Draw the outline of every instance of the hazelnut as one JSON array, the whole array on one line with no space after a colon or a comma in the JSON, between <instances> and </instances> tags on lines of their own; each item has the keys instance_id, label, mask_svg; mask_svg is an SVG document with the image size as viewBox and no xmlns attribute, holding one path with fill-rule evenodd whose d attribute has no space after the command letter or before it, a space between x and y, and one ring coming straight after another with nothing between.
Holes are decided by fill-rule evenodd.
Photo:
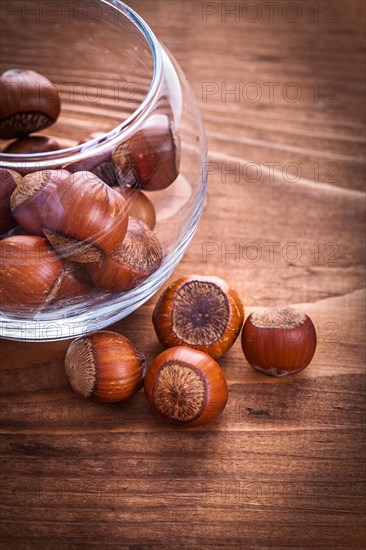
<instances>
[{"instance_id":1,"label":"hazelnut","mask_svg":"<svg viewBox=\"0 0 366 550\"><path fill-rule=\"evenodd\" d=\"M223 411L228 399L228 390L226 380L220 367L212 357L203 352L182 346L168 349L156 357L147 371L144 383L146 397L154 410L170 421L187 426L197 426L209 423Z\"/></svg>"},{"instance_id":2,"label":"hazelnut","mask_svg":"<svg viewBox=\"0 0 366 550\"><path fill-rule=\"evenodd\" d=\"M30 70L12 69L3 73L0 78L0 138L7 139L11 139L21 137L48 127L55 122L59 115L60 111L60 98L56 87L45 77L36 72Z\"/></svg>"},{"instance_id":3,"label":"hazelnut","mask_svg":"<svg viewBox=\"0 0 366 550\"><path fill-rule=\"evenodd\" d=\"M119 183L151 191L164 189L176 180L179 174L180 152L180 142L171 119L166 114L153 114L132 137L125 142L116 147L112 155Z\"/></svg>"},{"instance_id":4,"label":"hazelnut","mask_svg":"<svg viewBox=\"0 0 366 550\"><path fill-rule=\"evenodd\" d=\"M21 175L11 169L0 168L0 234L3 234L9 231L16 226L17 222L12 215L10 205L10 199L12 194L22 179Z\"/></svg>"},{"instance_id":5,"label":"hazelnut","mask_svg":"<svg viewBox=\"0 0 366 550\"><path fill-rule=\"evenodd\" d=\"M108 151L89 158L84 159L75 163L70 167L70 171L74 172L84 170L90 171L105 183L110 186L115 186L117 183L117 178L114 164L111 159L111 152ZM87 143L92 140L97 139L99 144L105 138L106 134L102 132L93 132L80 141L79 145Z\"/></svg>"},{"instance_id":6,"label":"hazelnut","mask_svg":"<svg viewBox=\"0 0 366 550\"><path fill-rule=\"evenodd\" d=\"M46 305L54 291L53 287L59 283L63 270L63 264L49 245L46 239L34 236L11 236L0 241L0 302L4 308L12 308L16 307L17 311L28 310L38 310Z\"/></svg>"},{"instance_id":7,"label":"hazelnut","mask_svg":"<svg viewBox=\"0 0 366 550\"><path fill-rule=\"evenodd\" d=\"M65 362L66 375L70 384L75 391L83 396L99 402L109 403L123 400L133 395L142 387L146 364L144 355L132 342L120 334L108 331L102 331L83 337L79 338L72 342L67 352Z\"/></svg>"},{"instance_id":8,"label":"hazelnut","mask_svg":"<svg viewBox=\"0 0 366 550\"><path fill-rule=\"evenodd\" d=\"M109 151L91 156L68 165L66 167L71 173L75 173L83 171L86 171L93 174L106 184L111 187L119 185L118 184L115 167L111 159L111 155Z\"/></svg>"},{"instance_id":9,"label":"hazelnut","mask_svg":"<svg viewBox=\"0 0 366 550\"><path fill-rule=\"evenodd\" d=\"M239 334L242 326L244 315L243 305L236 291L223 280L217 277L194 275L179 278L165 290L155 307L153 314L153 323L159 341L166 347L181 345L189 346L207 353L217 359L232 346Z\"/></svg>"},{"instance_id":10,"label":"hazelnut","mask_svg":"<svg viewBox=\"0 0 366 550\"><path fill-rule=\"evenodd\" d=\"M314 355L317 343L316 330L310 318L301 312L291 307L279 307L253 313L246 320L242 334L242 346L244 354L248 362L254 369L276 377L285 376L299 372L308 366Z\"/></svg>"},{"instance_id":11,"label":"hazelnut","mask_svg":"<svg viewBox=\"0 0 366 550\"><path fill-rule=\"evenodd\" d=\"M21 179L13 193L10 200L10 205L13 216L24 229L33 235L43 236L42 227L42 219L44 206L47 199L51 192L55 189L59 182L63 180L71 174L66 170L45 170L28 174Z\"/></svg>"},{"instance_id":12,"label":"hazelnut","mask_svg":"<svg viewBox=\"0 0 366 550\"><path fill-rule=\"evenodd\" d=\"M103 182L112 187L116 186L117 182L117 179L115 167L113 163L109 158L108 160L100 161L89 170L103 181Z\"/></svg>"},{"instance_id":13,"label":"hazelnut","mask_svg":"<svg viewBox=\"0 0 366 550\"><path fill-rule=\"evenodd\" d=\"M150 229L154 229L156 222L156 215L154 206L150 199L142 192L137 189L129 187L117 187L116 185L113 189L120 192L127 202L129 215L133 218L136 218L146 224Z\"/></svg>"},{"instance_id":14,"label":"hazelnut","mask_svg":"<svg viewBox=\"0 0 366 550\"><path fill-rule=\"evenodd\" d=\"M9 154L16 154L20 155L27 154L36 154L54 151L61 149L56 140L50 137L45 136L41 135L36 135L34 136L29 136L17 139L17 140L10 143L2 152Z\"/></svg>"},{"instance_id":15,"label":"hazelnut","mask_svg":"<svg viewBox=\"0 0 366 550\"><path fill-rule=\"evenodd\" d=\"M72 303L77 299L84 298L90 295L93 290L90 279L85 269L85 265L80 263L66 261L63 262L63 271L61 276L54 286L48 298L47 303L50 307L63 305Z\"/></svg>"},{"instance_id":16,"label":"hazelnut","mask_svg":"<svg viewBox=\"0 0 366 550\"><path fill-rule=\"evenodd\" d=\"M77 172L60 182L48 197L44 206L42 229L47 238L54 247L62 256L81 263L97 262L102 260L105 254L110 254L123 239L127 230L128 221L127 204L121 195L114 191L93 174L89 172Z\"/></svg>"},{"instance_id":17,"label":"hazelnut","mask_svg":"<svg viewBox=\"0 0 366 550\"><path fill-rule=\"evenodd\" d=\"M95 287L102 290L117 291L126 291L133 288L146 279L157 270L161 263L162 259L162 250L159 241L153 232L141 221L133 218L129 218L127 233L122 243L116 247L111 256L107 256L98 264L88 264L88 271Z\"/></svg>"}]
</instances>

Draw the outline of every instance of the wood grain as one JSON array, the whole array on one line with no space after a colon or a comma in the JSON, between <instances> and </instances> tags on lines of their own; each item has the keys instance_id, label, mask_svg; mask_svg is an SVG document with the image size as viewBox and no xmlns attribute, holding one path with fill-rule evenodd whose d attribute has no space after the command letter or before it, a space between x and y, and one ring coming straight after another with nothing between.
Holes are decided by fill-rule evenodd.
<instances>
[{"instance_id":1,"label":"wood grain","mask_svg":"<svg viewBox=\"0 0 366 550\"><path fill-rule=\"evenodd\" d=\"M271 22L263 2L256 2L263 12L258 22L247 22L246 2L232 3L189 1L137 0L133 5L180 62L200 102L209 141L210 172L207 205L197 233L174 278L194 271L228 278L244 298L247 315L256 307L294 303L309 314L317 326L319 345L311 367L291 378L276 380L252 371L244 359L238 342L219 362L228 380L230 396L225 413L209 426L185 430L166 423L151 412L142 392L124 403L108 406L81 400L68 386L62 365L68 342L46 344L0 341L1 397L1 549L73 549L94 547L142 550L287 548L362 549L365 542L365 454L364 175L365 108L363 70L365 63L363 32L365 5L362 1L294 2L301 10L301 17L292 23L283 16L284 2L279 2ZM150 320L156 298L113 327L132 339L151 358L160 351ZM290 93L289 83L294 83L303 96L296 103L283 96L283 89ZM249 83L257 83L261 100L248 101ZM224 15L230 6L240 6L240 15ZM274 84L273 102L266 83ZM207 4L218 13L207 16ZM227 92L238 87L240 98ZM210 82L216 92L206 95Z\"/></svg>"}]
</instances>

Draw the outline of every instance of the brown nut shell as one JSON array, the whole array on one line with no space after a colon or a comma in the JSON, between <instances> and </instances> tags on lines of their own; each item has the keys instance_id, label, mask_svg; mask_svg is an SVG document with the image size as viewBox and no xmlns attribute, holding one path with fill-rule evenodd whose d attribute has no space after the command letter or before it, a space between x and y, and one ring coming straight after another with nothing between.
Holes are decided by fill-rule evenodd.
<instances>
[{"instance_id":1,"label":"brown nut shell","mask_svg":"<svg viewBox=\"0 0 366 550\"><path fill-rule=\"evenodd\" d=\"M32 235L43 236L42 225L44 205L49 196L60 182L71 175L67 170L44 170L31 173L23 177L12 194L10 204L12 213L17 222L27 231Z\"/></svg>"},{"instance_id":2,"label":"brown nut shell","mask_svg":"<svg viewBox=\"0 0 366 550\"><path fill-rule=\"evenodd\" d=\"M244 354L249 364L256 370L272 376L279 377L297 373L307 367L313 358L316 349L317 341L316 331L314 325L309 317L301 312L289 307L280 307L252 313L245 322L242 333L241 341Z\"/></svg>"},{"instance_id":3,"label":"brown nut shell","mask_svg":"<svg viewBox=\"0 0 366 550\"><path fill-rule=\"evenodd\" d=\"M156 113L151 116L136 133L125 142L116 147L112 155L118 179L121 184L133 186L142 189L152 191L164 189L174 182L179 175L180 153L180 142L172 120L166 114Z\"/></svg>"},{"instance_id":4,"label":"brown nut shell","mask_svg":"<svg viewBox=\"0 0 366 550\"><path fill-rule=\"evenodd\" d=\"M48 304L51 308L58 307L68 304L73 303L77 300L88 297L93 291L92 284L85 268L85 264L78 263L65 260L63 263L63 271L61 276L54 286L48 300Z\"/></svg>"},{"instance_id":5,"label":"brown nut shell","mask_svg":"<svg viewBox=\"0 0 366 550\"><path fill-rule=\"evenodd\" d=\"M9 231L17 225L17 223L12 214L10 206L10 199L12 194L22 179L21 175L11 169L0 168L0 234L3 234Z\"/></svg>"},{"instance_id":6,"label":"brown nut shell","mask_svg":"<svg viewBox=\"0 0 366 550\"><path fill-rule=\"evenodd\" d=\"M221 357L233 344L239 335L243 323L244 315L243 305L236 291L225 281L217 277L210 276L190 275L181 278L172 283L164 292L158 301L153 312L153 324L159 341L166 347L185 345L205 352L215 358Z\"/></svg>"},{"instance_id":7,"label":"brown nut shell","mask_svg":"<svg viewBox=\"0 0 366 550\"><path fill-rule=\"evenodd\" d=\"M105 257L99 264L89 264L87 268L92 281L95 287L101 290L112 291L126 291L135 287L146 279L159 268L162 260L162 251L161 246L155 234L142 221L129 217L128 228L125 238L122 243L118 245L111 255Z\"/></svg>"},{"instance_id":8,"label":"brown nut shell","mask_svg":"<svg viewBox=\"0 0 366 550\"><path fill-rule=\"evenodd\" d=\"M115 186L118 184L114 165L111 159L111 151L107 151L107 152L79 161L70 167L70 171L73 172L84 170L92 172L105 183L110 186ZM104 138L106 134L102 132L93 132L80 141L79 145L85 144L94 139L98 139L98 143Z\"/></svg>"},{"instance_id":9,"label":"brown nut shell","mask_svg":"<svg viewBox=\"0 0 366 550\"><path fill-rule=\"evenodd\" d=\"M36 72L30 70L12 69L3 73L0 78L0 138L7 139L11 139L21 137L36 132L49 126L55 122L59 115L61 106L60 98L57 89L47 78Z\"/></svg>"},{"instance_id":10,"label":"brown nut shell","mask_svg":"<svg viewBox=\"0 0 366 550\"><path fill-rule=\"evenodd\" d=\"M153 409L166 419L185 426L197 426L209 423L223 411L228 399L228 390L226 380L220 367L212 357L201 351L182 346L168 349L163 352L154 359L146 374L144 384L146 397Z\"/></svg>"},{"instance_id":11,"label":"brown nut shell","mask_svg":"<svg viewBox=\"0 0 366 550\"><path fill-rule=\"evenodd\" d=\"M128 207L129 216L138 219L147 225L150 229L154 229L156 222L156 215L155 208L151 200L144 193L137 189L123 186L123 187L114 186L113 189L122 194L127 203Z\"/></svg>"},{"instance_id":12,"label":"brown nut shell","mask_svg":"<svg viewBox=\"0 0 366 550\"><path fill-rule=\"evenodd\" d=\"M116 186L118 182L116 174L115 167L109 156L109 159L99 163L91 168L90 171L100 178L103 182L112 187Z\"/></svg>"},{"instance_id":13,"label":"brown nut shell","mask_svg":"<svg viewBox=\"0 0 366 550\"><path fill-rule=\"evenodd\" d=\"M114 165L110 157L110 153L107 152L96 156L89 157L71 164L66 167L71 173L75 173L83 171L87 171L93 174L106 184L112 187L117 186L118 183Z\"/></svg>"},{"instance_id":14,"label":"brown nut shell","mask_svg":"<svg viewBox=\"0 0 366 550\"><path fill-rule=\"evenodd\" d=\"M114 165L111 158L112 152L110 148L101 153L94 154L65 166L71 173L86 171L92 173L105 183L111 187L119 185ZM105 134L99 136L97 131L94 136L102 138ZM88 139L78 144L88 143L89 139ZM90 139L92 139L91 135Z\"/></svg>"},{"instance_id":15,"label":"brown nut shell","mask_svg":"<svg viewBox=\"0 0 366 550\"><path fill-rule=\"evenodd\" d=\"M11 236L0 241L0 304L5 309L10 308L19 312L23 310L32 310L37 311L48 303L49 297L55 284L63 273L63 264L45 239L34 236Z\"/></svg>"},{"instance_id":16,"label":"brown nut shell","mask_svg":"<svg viewBox=\"0 0 366 550\"><path fill-rule=\"evenodd\" d=\"M44 208L42 228L43 232L59 254L73 261L84 263L88 263L101 261L105 255L111 254L118 244L122 242L127 230L128 220L128 211L126 202L120 194L114 191L93 174L89 172L77 172L59 183L47 199Z\"/></svg>"},{"instance_id":17,"label":"brown nut shell","mask_svg":"<svg viewBox=\"0 0 366 550\"><path fill-rule=\"evenodd\" d=\"M142 386L146 368L146 362L143 353L129 340L120 334L109 331L101 331L73 341L68 349L65 360L65 368L67 377L70 384L75 391L83 396L99 402L109 403L121 401L135 394Z\"/></svg>"},{"instance_id":18,"label":"brown nut shell","mask_svg":"<svg viewBox=\"0 0 366 550\"><path fill-rule=\"evenodd\" d=\"M36 154L54 151L61 149L58 143L54 138L46 136L40 135L36 135L34 136L29 136L17 139L11 143L2 151L3 153L20 155L27 154Z\"/></svg>"}]
</instances>

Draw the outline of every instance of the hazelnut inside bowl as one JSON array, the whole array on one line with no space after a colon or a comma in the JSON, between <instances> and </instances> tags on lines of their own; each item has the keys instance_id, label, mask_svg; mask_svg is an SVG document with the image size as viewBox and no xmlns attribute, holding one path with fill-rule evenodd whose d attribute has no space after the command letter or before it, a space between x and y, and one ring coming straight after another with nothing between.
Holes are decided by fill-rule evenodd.
<instances>
[{"instance_id":1,"label":"hazelnut inside bowl","mask_svg":"<svg viewBox=\"0 0 366 550\"><path fill-rule=\"evenodd\" d=\"M0 168L17 174L18 189L6 194L8 216L14 215L1 234L3 259L11 271L11 248L6 241L14 235L28 235L43 239L62 266L56 288L48 305L33 310L21 303L0 309L0 337L18 340L44 341L71 338L99 330L131 313L148 299L163 285L182 257L197 227L204 203L206 180L207 152L203 124L193 95L180 68L144 21L124 3L107 0L93 2L93 8L81 0L67 0L56 5L51 18L46 2L29 0L26 11L10 11L0 41L3 73L16 70L18 84L31 70L33 97L31 105L21 84L14 86L8 112L0 113L6 132L0 136ZM120 291L117 284L94 284L91 265L108 265L127 238L131 247L140 246L149 253L154 242L161 252L153 270L145 269ZM136 239L127 232L129 216L140 216L140 222L149 224ZM45 105L50 98L48 85L60 101L59 110ZM28 113L34 111L44 113L41 127ZM45 137L42 143L53 143L52 147L38 147L39 136ZM27 265L27 254L20 254L19 258ZM47 181L48 173L62 175ZM15 121L19 124L16 130L8 129ZM71 280L73 291L64 292Z\"/></svg>"}]
</instances>

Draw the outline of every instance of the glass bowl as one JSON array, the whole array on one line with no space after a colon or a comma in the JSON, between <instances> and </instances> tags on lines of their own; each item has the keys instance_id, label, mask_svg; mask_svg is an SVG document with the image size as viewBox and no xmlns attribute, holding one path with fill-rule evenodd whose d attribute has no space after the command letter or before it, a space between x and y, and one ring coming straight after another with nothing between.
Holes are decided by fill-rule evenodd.
<instances>
[{"instance_id":1,"label":"glass bowl","mask_svg":"<svg viewBox=\"0 0 366 550\"><path fill-rule=\"evenodd\" d=\"M73 338L102 328L128 315L146 301L161 287L181 259L196 229L203 208L207 175L207 148L203 125L194 96L180 67L144 21L128 6L117 0L96 0L86 3L82 0L63 0L51 3L38 0L12 2L3 13L4 31L0 36L1 59L0 73L11 69L32 70L46 77L58 90L61 100L61 114L53 125L36 133L56 138L60 148L54 151L16 154L5 150L9 142L0 140L0 168L17 171L24 178L27 174L46 170L78 172L100 178L106 186L119 186L133 197L142 190L155 209L156 221L154 232L162 248L161 263L152 274L125 291L96 288L89 276L82 290L63 296L54 291L35 305L24 304L20 295L10 303L1 303L1 266L0 271L0 336L6 339L40 341ZM73 250L59 247L50 239L44 241L58 262L63 262L62 273L71 265L82 271L87 264L78 262ZM0 257L2 264L11 264L13 249L5 244L9 238L18 243L30 232L18 225L1 236L2 251ZM70 208L63 207L71 219L71 227L79 229L85 221L85 208L80 208L80 195ZM16 256L18 265L10 285L29 271L30 252L26 250ZM85 200L91 201L91 212L96 206L86 181ZM168 164L170 147L174 153L175 170ZM102 256L110 254L102 249ZM29 289L34 284L29 278ZM122 156L116 155L116 151L122 151ZM138 150L133 153L134 142Z\"/></svg>"}]
</instances>

